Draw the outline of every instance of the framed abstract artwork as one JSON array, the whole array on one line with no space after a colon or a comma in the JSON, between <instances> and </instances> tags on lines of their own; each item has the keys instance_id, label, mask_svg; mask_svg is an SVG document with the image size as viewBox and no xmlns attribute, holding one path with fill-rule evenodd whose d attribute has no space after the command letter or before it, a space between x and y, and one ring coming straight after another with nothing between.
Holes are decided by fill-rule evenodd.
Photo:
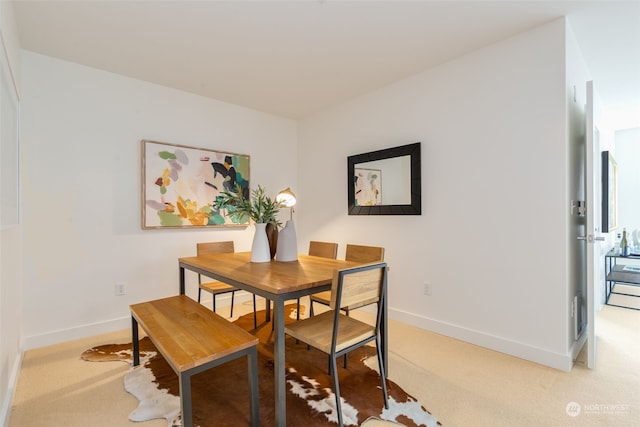
<instances>
[{"instance_id":1,"label":"framed abstract artwork","mask_svg":"<svg viewBox=\"0 0 640 427\"><path fill-rule=\"evenodd\" d=\"M239 222L236 218L214 208L213 204L218 194L226 190L234 192L241 191L249 198L250 157L246 155L147 140L142 140L142 229L247 226L249 221Z\"/></svg>"}]
</instances>

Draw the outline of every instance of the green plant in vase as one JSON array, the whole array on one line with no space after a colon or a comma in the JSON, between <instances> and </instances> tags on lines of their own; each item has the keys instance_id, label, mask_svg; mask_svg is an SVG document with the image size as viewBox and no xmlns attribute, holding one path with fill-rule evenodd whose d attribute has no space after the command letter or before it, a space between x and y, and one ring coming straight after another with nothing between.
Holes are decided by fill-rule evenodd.
<instances>
[{"instance_id":1,"label":"green plant in vase","mask_svg":"<svg viewBox=\"0 0 640 427\"><path fill-rule=\"evenodd\" d=\"M246 198L240 186L238 186L237 191L233 192L225 190L218 195L213 203L213 207L218 210L226 209L228 214L235 222L244 223L250 220L257 224L265 224L265 230L269 243L271 259L275 256L277 244L277 237L278 229L281 225L278 216L279 210L285 205L266 195L263 187L259 186L251 191L250 198Z\"/></svg>"},{"instance_id":2,"label":"green plant in vase","mask_svg":"<svg viewBox=\"0 0 640 427\"><path fill-rule=\"evenodd\" d=\"M257 223L271 223L280 227L281 224L277 218L279 211L284 205L266 195L264 188L260 186L256 189L251 190L251 197L247 199L239 185L236 192L224 191L217 196L213 204L214 208L218 210L227 209L228 214L235 217L240 222L245 222L250 219Z\"/></svg>"}]
</instances>

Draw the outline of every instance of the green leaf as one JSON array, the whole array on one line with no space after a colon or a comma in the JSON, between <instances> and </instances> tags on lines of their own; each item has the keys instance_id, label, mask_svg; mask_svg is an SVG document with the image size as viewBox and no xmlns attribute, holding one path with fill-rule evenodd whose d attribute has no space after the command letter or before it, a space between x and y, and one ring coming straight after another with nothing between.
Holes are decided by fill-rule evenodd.
<instances>
[{"instance_id":1,"label":"green leaf","mask_svg":"<svg viewBox=\"0 0 640 427\"><path fill-rule=\"evenodd\" d=\"M180 217L177 215L173 213L169 213L164 211L158 211L158 215L162 226L178 226L182 225L182 221Z\"/></svg>"},{"instance_id":2,"label":"green leaf","mask_svg":"<svg viewBox=\"0 0 640 427\"><path fill-rule=\"evenodd\" d=\"M213 207L218 210L227 209L228 214L232 221L242 223L246 222L249 218L257 223L272 223L278 226L281 225L277 218L280 209L283 205L265 194L264 188L258 185L258 188L251 191L251 200L246 199L242 191L242 187L238 186L236 192L224 191L217 196L213 203Z\"/></svg>"},{"instance_id":3,"label":"green leaf","mask_svg":"<svg viewBox=\"0 0 640 427\"><path fill-rule=\"evenodd\" d=\"M173 153L166 151L162 151L158 153L159 157L166 160L171 159L176 159L175 153L174 155Z\"/></svg>"}]
</instances>

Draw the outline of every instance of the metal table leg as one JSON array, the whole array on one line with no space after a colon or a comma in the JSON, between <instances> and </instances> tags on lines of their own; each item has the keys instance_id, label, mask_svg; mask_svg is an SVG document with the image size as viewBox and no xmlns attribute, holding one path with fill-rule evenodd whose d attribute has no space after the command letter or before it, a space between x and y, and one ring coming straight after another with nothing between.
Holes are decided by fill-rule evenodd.
<instances>
[{"instance_id":1,"label":"metal table leg","mask_svg":"<svg viewBox=\"0 0 640 427\"><path fill-rule=\"evenodd\" d=\"M284 300L276 299L274 303L275 341L274 346L274 373L276 413L275 412L276 425L280 427L286 426L286 406L285 351L284 318Z\"/></svg>"},{"instance_id":2,"label":"metal table leg","mask_svg":"<svg viewBox=\"0 0 640 427\"><path fill-rule=\"evenodd\" d=\"M180 290L180 294L183 295L185 294L185 269L182 267L180 267L179 270L179 278Z\"/></svg>"}]
</instances>

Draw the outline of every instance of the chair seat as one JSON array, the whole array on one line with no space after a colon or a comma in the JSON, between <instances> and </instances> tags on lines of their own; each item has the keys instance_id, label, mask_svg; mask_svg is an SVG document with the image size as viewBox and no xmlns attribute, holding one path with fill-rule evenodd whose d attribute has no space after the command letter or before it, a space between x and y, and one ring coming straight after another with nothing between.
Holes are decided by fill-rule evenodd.
<instances>
[{"instance_id":1,"label":"chair seat","mask_svg":"<svg viewBox=\"0 0 640 427\"><path fill-rule=\"evenodd\" d=\"M329 311L285 326L285 333L310 345L328 354L331 354L331 345L334 317L334 313ZM336 352L338 352L375 335L375 327L342 314L340 316L338 335L338 343L336 347Z\"/></svg>"},{"instance_id":2,"label":"chair seat","mask_svg":"<svg viewBox=\"0 0 640 427\"><path fill-rule=\"evenodd\" d=\"M204 290L213 294L219 294L226 293L239 290L239 289L235 287L225 283L216 281L208 282L199 284L200 289Z\"/></svg>"},{"instance_id":3,"label":"chair seat","mask_svg":"<svg viewBox=\"0 0 640 427\"><path fill-rule=\"evenodd\" d=\"M310 295L310 300L318 302L326 305L330 305L329 304L331 300L331 291L324 291L314 294Z\"/></svg>"}]
</instances>

